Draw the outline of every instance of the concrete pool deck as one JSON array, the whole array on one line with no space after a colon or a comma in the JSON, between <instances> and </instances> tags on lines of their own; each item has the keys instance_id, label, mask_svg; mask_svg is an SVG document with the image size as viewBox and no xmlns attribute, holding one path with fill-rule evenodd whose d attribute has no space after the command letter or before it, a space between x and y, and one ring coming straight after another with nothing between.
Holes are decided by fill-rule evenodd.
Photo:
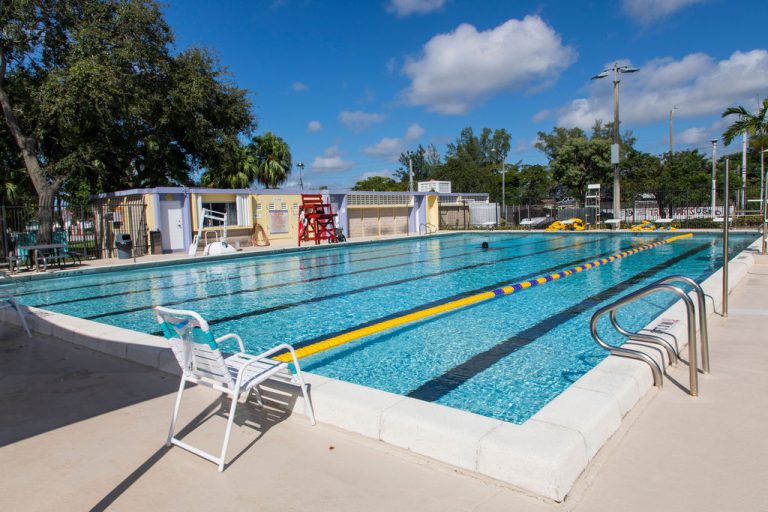
<instances>
[{"instance_id":1,"label":"concrete pool deck","mask_svg":"<svg viewBox=\"0 0 768 512\"><path fill-rule=\"evenodd\" d=\"M701 396L693 399L672 383L687 384L687 366L670 369L666 388L647 393L579 479L566 501L559 504L530 497L497 481L471 474L392 446L322 424L312 428L303 416L286 414L276 409L241 408L232 437L229 468L221 475L212 464L183 450L162 447L178 381L168 374L37 333L30 341L18 328L0 323L0 401L3 413L0 419L0 510L196 510L254 508L261 510L311 510L508 511L683 510L710 511L763 509L768 498L768 439L763 432L768 420L765 393L768 387L768 265L764 260L753 266L730 297L730 317L709 317L713 373L701 378ZM192 388L182 409L190 440L211 448L220 442L224 421L218 400L208 391Z\"/></svg>"},{"instance_id":2,"label":"concrete pool deck","mask_svg":"<svg viewBox=\"0 0 768 512\"><path fill-rule=\"evenodd\" d=\"M588 464L594 465L599 450L620 426L623 417L639 400L641 404L656 390L650 391L650 373L644 364L610 357L522 425L514 425L444 407L316 376L313 380L313 397L320 422L336 426L466 469L494 477L536 494L558 500L577 491L573 484ZM32 308L30 325L41 334L54 336L80 345L162 369L177 369L162 341L146 335ZM753 259L752 254L744 253L731 260L732 285L751 272ZM673 307L662 315L664 321L680 316ZM711 295L717 296L717 287L711 282L704 285ZM683 326L679 321L670 332L679 334ZM711 376L702 376L701 385L704 390ZM687 387L687 380L683 378L672 381ZM293 405L299 413L303 408L299 401ZM717 274L707 281L718 281ZM715 307L719 308L719 299L715 297Z\"/></svg>"}]
</instances>

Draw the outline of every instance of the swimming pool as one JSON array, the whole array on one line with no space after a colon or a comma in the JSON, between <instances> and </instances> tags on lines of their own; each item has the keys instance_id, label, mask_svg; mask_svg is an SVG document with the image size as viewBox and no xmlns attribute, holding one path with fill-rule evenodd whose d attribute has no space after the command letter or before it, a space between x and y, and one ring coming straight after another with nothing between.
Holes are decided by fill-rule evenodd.
<instances>
[{"instance_id":1,"label":"swimming pool","mask_svg":"<svg viewBox=\"0 0 768 512\"><path fill-rule=\"evenodd\" d=\"M667 233L631 234L520 234L486 233L451 235L355 246L335 246L317 250L127 271L91 274L32 282L17 295L24 304L153 334L158 328L148 308L158 305L196 310L209 320L216 333L239 332L253 353L281 342L303 345L407 312L573 266L671 236ZM510 422L523 422L606 356L590 338L588 324L592 312L603 304L666 275L685 274L701 281L715 271L722 261L718 236L698 233L693 238L654 248L596 269L359 340L303 360L303 368L322 375L454 407ZM657 296L621 313L621 321L631 328L640 329L674 300ZM733 235L731 245L732 256L746 247L755 236ZM488 241L491 250L480 250L481 242Z\"/></svg>"}]
</instances>

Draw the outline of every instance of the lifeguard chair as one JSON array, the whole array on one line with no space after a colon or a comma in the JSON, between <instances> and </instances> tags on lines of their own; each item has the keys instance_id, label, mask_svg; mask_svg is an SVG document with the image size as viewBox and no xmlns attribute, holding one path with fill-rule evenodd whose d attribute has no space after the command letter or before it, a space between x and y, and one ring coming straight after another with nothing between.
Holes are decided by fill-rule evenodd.
<instances>
[{"instance_id":1,"label":"lifeguard chair","mask_svg":"<svg viewBox=\"0 0 768 512\"><path fill-rule=\"evenodd\" d=\"M585 204L587 220L592 222L593 227L599 225L601 221L601 184L587 184L587 191L585 197Z\"/></svg>"},{"instance_id":2,"label":"lifeguard chair","mask_svg":"<svg viewBox=\"0 0 768 512\"><path fill-rule=\"evenodd\" d=\"M327 240L331 243L337 243L337 238L335 224L335 218L337 214L332 212L332 207L330 203L325 203L321 194L301 194L302 202L299 213L298 244L300 246L302 242L314 241L317 246L323 240Z\"/></svg>"}]
</instances>

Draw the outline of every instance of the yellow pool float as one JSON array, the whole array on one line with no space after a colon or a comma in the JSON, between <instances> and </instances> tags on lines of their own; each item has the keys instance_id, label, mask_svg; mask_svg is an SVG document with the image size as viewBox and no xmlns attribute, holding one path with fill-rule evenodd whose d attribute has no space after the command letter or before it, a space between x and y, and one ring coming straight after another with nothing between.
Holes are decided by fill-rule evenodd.
<instances>
[{"instance_id":1,"label":"yellow pool float","mask_svg":"<svg viewBox=\"0 0 768 512\"><path fill-rule=\"evenodd\" d=\"M556 221L551 224L544 231L583 231L587 228L583 220L579 218L571 218L563 221Z\"/></svg>"}]
</instances>

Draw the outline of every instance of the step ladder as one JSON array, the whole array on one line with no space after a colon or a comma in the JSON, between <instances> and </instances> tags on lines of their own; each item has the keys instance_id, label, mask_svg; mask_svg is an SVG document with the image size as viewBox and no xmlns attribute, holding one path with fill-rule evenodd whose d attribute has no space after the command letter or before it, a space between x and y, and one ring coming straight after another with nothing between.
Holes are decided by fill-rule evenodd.
<instances>
[{"instance_id":1,"label":"step ladder","mask_svg":"<svg viewBox=\"0 0 768 512\"><path fill-rule=\"evenodd\" d=\"M674 275L659 280L647 286L625 296L597 310L592 317L590 323L591 335L597 344L614 355L642 361L649 365L653 374L655 387L663 387L663 370L654 359L641 351L609 344L599 334L597 328L598 321L604 314L609 314L611 324L616 331L634 343L648 343L662 347L666 352L671 365L676 366L679 359L678 351L665 339L655 334L628 331L619 324L617 317L617 310L637 300L658 292L670 292L678 296L685 303L687 318L689 381L689 395L698 397L698 365L697 361L696 310L693 301L683 289L669 284L674 282L688 284L696 295L698 310L698 321L701 350L702 371L706 374L710 373L709 345L704 291L697 282L686 276Z\"/></svg>"}]
</instances>

